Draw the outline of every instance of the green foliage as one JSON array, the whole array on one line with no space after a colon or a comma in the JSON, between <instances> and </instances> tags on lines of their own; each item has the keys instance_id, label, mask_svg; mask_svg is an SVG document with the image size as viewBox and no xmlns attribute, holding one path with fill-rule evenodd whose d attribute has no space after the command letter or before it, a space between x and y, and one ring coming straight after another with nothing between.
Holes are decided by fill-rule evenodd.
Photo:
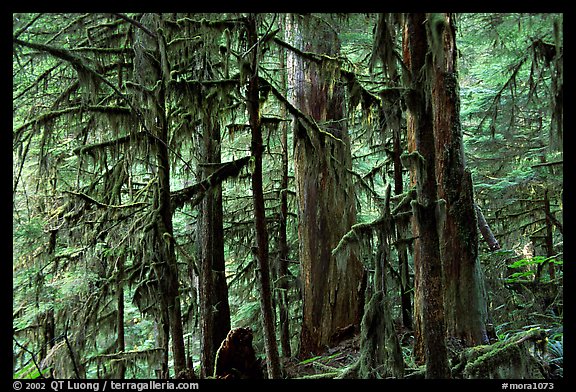
<instances>
[{"instance_id":1,"label":"green foliage","mask_svg":"<svg viewBox=\"0 0 576 392\"><path fill-rule=\"evenodd\" d=\"M45 368L40 372L34 363L31 363L21 369L13 375L13 379L29 379L48 378L50 375L50 368Z\"/></svg>"},{"instance_id":2,"label":"green foliage","mask_svg":"<svg viewBox=\"0 0 576 392\"><path fill-rule=\"evenodd\" d=\"M171 192L199 183L207 167L220 165L203 159L201 141L207 127L219 127L222 163L250 155L250 136L243 85L249 70L243 59L255 48L247 47L242 14L157 14L166 43L166 54L137 51L153 36L142 31L141 14L13 14L14 49L13 54L13 334L37 354L44 350L52 314L57 337L66 331L89 376L108 377L118 360L101 359L117 353L117 293L124 289L125 351L133 354L127 377L153 377L159 365L146 362L158 355L162 329L158 295L160 252L151 235L158 219L158 146L165 144L169 152ZM563 154L554 141L561 133L556 121L562 116L557 101L562 88L562 14L464 14L458 16L458 38L461 115L467 164L475 181L475 197L503 248L518 250L533 238L539 254L544 254L542 234L546 228L542 205L543 193L548 190L552 214L562 223L562 170L549 162L562 161ZM343 99L353 158L351 171L358 223L369 223L382 216L386 186L394 185L392 135L399 131L402 152L407 150L403 87L396 76L401 75L401 14L316 14L312 16L336 31L343 46L339 58L321 60L349 88ZM298 341L300 315L297 202L292 151L293 131L288 127L288 186L281 190L282 126L290 126L294 114L282 106L289 101L279 55L285 55L284 15L263 14L259 16L259 74L268 89L261 90L262 118L265 122L264 188L272 264L277 262L281 194L288 194L287 239L289 249L288 294L292 340ZM239 176L222 183L226 265L233 326L254 326L256 346L263 352L257 270L251 250L254 234L249 165ZM524 323L544 326L542 314L556 322L558 315L545 313L534 293L506 288L502 285L531 281L538 266L553 265L562 277L562 253L552 257L534 256L512 261L513 250L480 254L501 339ZM195 199L171 212L179 278L178 297L185 311L184 326L187 350L196 364L199 360L198 282L195 269L200 249L197 224L201 217ZM40 376L26 351L14 347L15 378L35 378ZM382 257L382 240L376 233L363 243L369 268ZM389 293L395 292L398 251L392 246L386 278ZM155 80L151 72L140 75L148 60L171 68L163 80ZM548 341L553 363L561 363L563 356L561 335ZM158 141L158 119L149 113L166 113L166 141ZM333 359L336 354L305 359L301 365ZM552 227L553 244L562 243L562 232L557 226ZM372 34L378 22L386 24L388 36ZM405 362L416 368L408 347L403 347ZM400 175L406 191L410 180L406 169ZM304 53L308 62L318 58L317 54ZM392 116L394 104L399 107L399 118ZM322 133L331 124L317 124ZM562 304L560 295L551 303Z\"/></svg>"},{"instance_id":3,"label":"green foliage","mask_svg":"<svg viewBox=\"0 0 576 392\"><path fill-rule=\"evenodd\" d=\"M508 276L506 280L507 283L510 283L526 281L526 279L534 276L536 272L534 267L548 263L551 263L555 265L562 266L563 264L563 260L558 258L558 255L550 257L536 256L529 258L524 258L516 261L508 265L508 268L513 269L520 270L519 272L515 272Z\"/></svg>"}]
</instances>

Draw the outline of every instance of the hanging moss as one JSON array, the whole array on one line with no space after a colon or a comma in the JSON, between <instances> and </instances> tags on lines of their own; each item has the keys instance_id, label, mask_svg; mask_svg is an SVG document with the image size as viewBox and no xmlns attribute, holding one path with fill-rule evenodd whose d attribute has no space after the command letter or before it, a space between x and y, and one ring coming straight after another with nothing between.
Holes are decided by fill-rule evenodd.
<instances>
[{"instance_id":1,"label":"hanging moss","mask_svg":"<svg viewBox=\"0 0 576 392\"><path fill-rule=\"evenodd\" d=\"M427 23L428 43L431 50L432 60L435 64L442 64L444 59L444 50L443 35L445 30L449 27L444 13L429 13L427 16Z\"/></svg>"},{"instance_id":2,"label":"hanging moss","mask_svg":"<svg viewBox=\"0 0 576 392\"><path fill-rule=\"evenodd\" d=\"M360 346L360 354L358 374L359 378L404 378L404 363L400 346L387 300L384 296L383 290L374 293L371 299L366 306L364 316L361 323Z\"/></svg>"}]
</instances>

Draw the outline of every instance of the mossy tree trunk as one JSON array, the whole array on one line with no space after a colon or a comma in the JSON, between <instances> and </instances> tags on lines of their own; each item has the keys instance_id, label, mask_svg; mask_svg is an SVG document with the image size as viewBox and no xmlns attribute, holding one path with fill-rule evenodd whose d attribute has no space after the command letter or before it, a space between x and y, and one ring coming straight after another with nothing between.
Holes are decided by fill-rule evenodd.
<instances>
[{"instance_id":1,"label":"mossy tree trunk","mask_svg":"<svg viewBox=\"0 0 576 392\"><path fill-rule=\"evenodd\" d=\"M393 142L394 194L399 195L403 194L404 190L403 177L403 169L401 161L402 147L402 133L401 128L402 112L400 102L400 95L397 91L393 90L383 96L384 106L383 110L386 121L392 129ZM412 329L412 313L411 286L407 244L405 240L409 235L409 226L407 220L403 219L398 219L395 223L396 236L398 239L397 249L398 255L398 269L400 276L400 293L403 324L405 328Z\"/></svg>"},{"instance_id":2,"label":"mossy tree trunk","mask_svg":"<svg viewBox=\"0 0 576 392\"><path fill-rule=\"evenodd\" d=\"M546 228L543 241L544 241L544 247L547 257L551 257L555 255L553 243L553 224L551 218L552 216L550 208L550 202L548 194L550 190L546 189L544 191L543 208L545 216L545 228ZM534 279L536 283L540 282L545 263L540 263L542 264L538 264ZM550 280L555 280L555 272L554 263L548 262L548 269Z\"/></svg>"},{"instance_id":3,"label":"mossy tree trunk","mask_svg":"<svg viewBox=\"0 0 576 392\"><path fill-rule=\"evenodd\" d=\"M224 247L222 196L222 190L221 185L217 185L205 195L200 206L200 212L198 220L198 230L200 238L200 282L199 286L201 321L201 375L204 377L213 375L216 351L230 329L230 310L228 298L228 286L226 281ZM209 122L204 124L201 145L203 163L201 167L202 178L208 178L215 170L215 164L221 163L220 146L220 128L218 123L213 124Z\"/></svg>"},{"instance_id":4,"label":"mossy tree trunk","mask_svg":"<svg viewBox=\"0 0 576 392\"><path fill-rule=\"evenodd\" d=\"M181 374L186 368L185 351L179 292L179 274L176 259L173 236L172 213L170 201L170 165L167 144L168 139L164 119L160 114L160 121L159 134L159 140L156 144L157 152L158 174L157 205L154 206L160 215L155 228L157 243L159 249L157 261L158 265L156 274L160 284L160 289L167 311L174 364L175 375Z\"/></svg>"},{"instance_id":5,"label":"mossy tree trunk","mask_svg":"<svg viewBox=\"0 0 576 392\"><path fill-rule=\"evenodd\" d=\"M159 15L144 14L139 23L157 33L152 37L139 30L136 36L134 68L136 79L145 90L141 100L142 105L147 105L148 110L144 120L148 133L152 136L155 165L158 179L154 193L153 209L156 214L149 245L155 248L150 250L152 257L152 263L158 284L162 326L166 334L164 338L171 341L175 376L181 376L186 370L186 360L179 292L179 282L173 233L170 178L170 164L168 144L169 124L166 115L166 86L170 76L167 67L166 43L161 28L162 22ZM159 62L151 61L150 54ZM162 377L169 377L167 373Z\"/></svg>"},{"instance_id":6,"label":"mossy tree trunk","mask_svg":"<svg viewBox=\"0 0 576 392\"><path fill-rule=\"evenodd\" d=\"M116 318L117 337L116 348L117 352L124 352L126 349L125 338L124 307L124 284L125 256L120 254L116 261L117 270L116 281L117 319ZM119 379L125 379L126 363L123 361L119 361L115 377Z\"/></svg>"},{"instance_id":7,"label":"mossy tree trunk","mask_svg":"<svg viewBox=\"0 0 576 392\"><path fill-rule=\"evenodd\" d=\"M289 288L287 279L288 275L288 265L289 251L287 234L288 212L288 185L289 177L288 168L289 164L288 145L288 126L286 122L282 122L281 126L282 164L281 174L280 213L278 240L278 250L279 254L276 271L276 279L279 283L276 289L279 313L279 332L282 351L282 356L286 358L291 357L292 353L290 342L290 330L289 326L290 320L289 313L288 292ZM286 94L286 71L280 72L280 84L284 94ZM279 60L281 69L285 69L286 65L285 54L283 51L279 51ZM286 118L288 113L284 105L280 109L282 118Z\"/></svg>"},{"instance_id":8,"label":"mossy tree trunk","mask_svg":"<svg viewBox=\"0 0 576 392\"><path fill-rule=\"evenodd\" d=\"M416 187L417 199L412 201L413 225L416 239L414 248L415 292L415 333L417 340L415 348L415 355L426 362L426 378L450 378L450 369L448 365L445 330L442 265L437 227L437 216L441 215L440 208L437 198L437 191L435 167L435 155L432 110L424 78L428 50L426 34L426 14L406 14L404 30L404 60L409 70L407 83L409 88L406 98L408 117L409 154L405 157L405 164L411 168L412 180Z\"/></svg>"},{"instance_id":9,"label":"mossy tree trunk","mask_svg":"<svg viewBox=\"0 0 576 392\"><path fill-rule=\"evenodd\" d=\"M338 83L339 77L336 67L331 67L329 62L322 65L304 60L296 54L288 52L289 83L295 107L308 116L318 125L322 133L296 118L294 129L294 146L295 174L298 203L298 230L303 298L303 316L300 343L300 355L304 357L319 353L332 343L331 338L337 330L352 325L358 328L363 307L363 292L361 283L363 278L363 267L352 246L335 257L331 254L343 235L347 233L355 222L355 204L354 191L348 170L351 166L350 141L343 120L343 87ZM304 52L312 52L334 57L339 53L339 45L336 33L323 21L312 16L293 16L288 29L293 46Z\"/></svg>"},{"instance_id":10,"label":"mossy tree trunk","mask_svg":"<svg viewBox=\"0 0 576 392\"><path fill-rule=\"evenodd\" d=\"M365 313L362 320L360 339L360 361L358 373L359 378L404 378L404 363L401 349L388 302L384 295L384 291L381 290L374 293L366 306Z\"/></svg>"},{"instance_id":11,"label":"mossy tree trunk","mask_svg":"<svg viewBox=\"0 0 576 392\"><path fill-rule=\"evenodd\" d=\"M248 79L247 94L246 98L251 132L251 148L252 174L251 179L254 213L256 244L255 255L258 263L261 289L260 300L265 348L268 364L267 368L269 379L281 378L281 369L275 331L269 261L268 236L265 212L265 204L263 192L262 161L264 149L259 98L259 87L258 64L260 47L258 42L257 27L257 15L251 13L247 19L247 31L248 47L251 48L250 59L251 70Z\"/></svg>"},{"instance_id":12,"label":"mossy tree trunk","mask_svg":"<svg viewBox=\"0 0 576 392\"><path fill-rule=\"evenodd\" d=\"M440 253L443 261L444 281L444 294L447 335L459 339L469 346L487 343L486 324L488 318L483 277L478 258L478 230L471 175L465 164L460 117L460 104L457 74L457 55L455 31L455 16L451 14L428 14L427 20L429 46L433 63L430 74L431 100L433 114L438 197L446 201L446 216L441 231Z\"/></svg>"}]
</instances>

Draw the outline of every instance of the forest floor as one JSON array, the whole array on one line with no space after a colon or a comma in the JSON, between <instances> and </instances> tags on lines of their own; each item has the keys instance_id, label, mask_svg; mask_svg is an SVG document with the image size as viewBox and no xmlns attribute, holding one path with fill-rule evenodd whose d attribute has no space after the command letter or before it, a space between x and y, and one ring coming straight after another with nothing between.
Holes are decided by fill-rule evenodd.
<instances>
[{"instance_id":1,"label":"forest floor","mask_svg":"<svg viewBox=\"0 0 576 392\"><path fill-rule=\"evenodd\" d=\"M359 358L360 354L360 349L359 334L353 337L343 341L336 346L329 348L320 355L303 360L292 358L288 360L284 363L285 374L287 378L299 378L308 377L314 375L320 375L340 371L356 362Z\"/></svg>"},{"instance_id":2,"label":"forest floor","mask_svg":"<svg viewBox=\"0 0 576 392\"><path fill-rule=\"evenodd\" d=\"M517 378L562 378L561 361L559 367L557 363L558 359L542 351L538 354L534 349L537 344L546 343L546 339L541 339L544 330L536 328L515 336L515 338L487 345L467 348L454 339L448 339L447 344L449 360L452 365L453 377L458 378ZM286 378L290 379L335 378L357 378L357 373L353 369L358 363L360 356L360 335L358 334L341 342L337 345L326 349L323 353L306 359L290 358L283 363ZM412 333L400 327L397 333L405 363L405 377L415 379L424 377L425 367L417 365L410 360L414 342Z\"/></svg>"}]
</instances>

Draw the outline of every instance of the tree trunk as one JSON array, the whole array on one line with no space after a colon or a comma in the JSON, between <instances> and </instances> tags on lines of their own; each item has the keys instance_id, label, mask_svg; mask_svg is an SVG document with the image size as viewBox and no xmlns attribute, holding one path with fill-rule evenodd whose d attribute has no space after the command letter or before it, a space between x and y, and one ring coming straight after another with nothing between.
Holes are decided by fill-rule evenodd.
<instances>
[{"instance_id":1,"label":"tree trunk","mask_svg":"<svg viewBox=\"0 0 576 392\"><path fill-rule=\"evenodd\" d=\"M253 163L253 168L251 181L252 185L256 242L256 257L258 262L261 288L260 299L262 314L265 348L268 361L268 374L270 379L281 378L281 370L275 332L269 262L268 236L265 213L265 205L263 193L262 174L262 157L264 149L262 134L259 101L258 62L259 51L256 16L252 13L248 18L247 28L248 46L252 50L251 57L251 73L248 78L247 103L251 133L251 159Z\"/></svg>"},{"instance_id":2,"label":"tree trunk","mask_svg":"<svg viewBox=\"0 0 576 392\"><path fill-rule=\"evenodd\" d=\"M159 286L160 307L164 332L170 333L164 338L171 341L175 376L181 376L186 369L186 359L180 305L178 270L176 259L172 220L172 212L170 196L170 161L168 145L169 126L166 116L166 84L170 76L167 67L166 45L161 27L161 22L159 15L143 14L140 23L152 31L156 31L156 35L152 37L137 29L135 50L136 54L134 63L136 79L141 85L153 93L143 98L141 103L150 105L145 121L148 132L154 137L153 148L158 179L155 191L153 207L156 215L153 230L153 245L154 249L150 249L153 255L153 266ZM146 51L154 53L157 61L152 61Z\"/></svg>"},{"instance_id":3,"label":"tree trunk","mask_svg":"<svg viewBox=\"0 0 576 392\"><path fill-rule=\"evenodd\" d=\"M422 79L428 50L425 26L426 14L408 14L405 21L404 36L404 60L409 69L409 91L407 95L409 148L413 150L405 158L405 164L411 168L412 180L416 185L417 199L412 202L414 232L416 237L414 256L415 282L415 332L416 338L415 355L426 360L426 378L450 378L447 355L444 314L442 265L437 227L437 215L441 215L437 195L436 175L434 166L435 156L432 110L429 104L429 94Z\"/></svg>"},{"instance_id":4,"label":"tree trunk","mask_svg":"<svg viewBox=\"0 0 576 392\"><path fill-rule=\"evenodd\" d=\"M548 194L549 193L548 189L545 189L544 194L543 204L543 208L545 216L545 225L546 229L544 239L544 246L546 253L546 257L551 257L555 254L553 246L553 231L552 233L553 226L551 218L552 215L550 211L550 202ZM542 274L544 267L544 263L538 264L534 279L536 283L540 282ZM551 280L555 279L555 272L554 263L548 261L548 269L549 275Z\"/></svg>"},{"instance_id":5,"label":"tree trunk","mask_svg":"<svg viewBox=\"0 0 576 392\"><path fill-rule=\"evenodd\" d=\"M279 283L276 289L278 298L279 316L279 326L280 340L282 351L282 356L286 358L292 357L291 351L290 340L288 292L289 287L287 283L289 250L288 246L287 235L288 203L288 165L289 161L288 152L288 127L285 121L281 125L282 134L281 138L282 152L282 166L280 200L280 215L278 239L278 248L279 252L276 278ZM286 74L283 70L280 74L280 84L284 94L286 91ZM286 68L285 54L283 51L279 51L280 69ZM287 111L284 105L280 108L281 114L281 118L287 118Z\"/></svg>"},{"instance_id":6,"label":"tree trunk","mask_svg":"<svg viewBox=\"0 0 576 392\"><path fill-rule=\"evenodd\" d=\"M42 320L43 324L43 338L39 358L45 358L50 350L55 344L55 325L54 308L50 308L46 310L46 311ZM57 240L57 236L58 230L50 230L50 238L47 249L47 254L52 257L55 251ZM53 271L57 271L56 267Z\"/></svg>"},{"instance_id":7,"label":"tree trunk","mask_svg":"<svg viewBox=\"0 0 576 392\"><path fill-rule=\"evenodd\" d=\"M336 257L331 254L342 236L348 232L356 219L354 191L348 170L352 167L349 137L343 123L343 88L338 82L338 75L334 69L309 61L289 52L288 61L289 83L293 93L294 106L317 123L322 133L296 118L294 132L295 175L298 201L298 225L299 251L303 289L303 314L300 349L300 355L304 357L322 352L326 346L333 344L332 338L338 330L352 326L358 329L363 308L363 297L362 282L364 270L353 245ZM295 47L305 52L313 52L335 57L340 49L335 32L320 20L305 15L303 22L297 22L294 15L287 27Z\"/></svg>"},{"instance_id":8,"label":"tree trunk","mask_svg":"<svg viewBox=\"0 0 576 392\"><path fill-rule=\"evenodd\" d=\"M478 232L473 193L471 173L466 169L459 112L460 106L456 59L457 55L454 14L427 14L427 20L429 47L433 61L430 74L431 96L436 157L436 171L438 186L438 198L446 201L446 216L441 232L440 253L443 261L444 279L444 294L447 335L464 341L466 345L472 346L487 343L486 329L487 315L486 295L482 273L478 258Z\"/></svg>"},{"instance_id":9,"label":"tree trunk","mask_svg":"<svg viewBox=\"0 0 576 392\"><path fill-rule=\"evenodd\" d=\"M400 277L400 293L403 324L405 328L412 329L413 325L412 318L412 307L410 289L411 288L409 271L408 252L405 239L407 237L408 227L406 220L400 219L395 221L396 237L398 240L397 250L398 254L398 265ZM393 157L394 179L394 195L400 195L404 192L403 183L403 168L401 162L402 147L401 144L401 123L402 113L400 103L400 96L395 90L391 97L387 97L383 104L390 109L384 109L386 121L392 128L393 136Z\"/></svg>"},{"instance_id":10,"label":"tree trunk","mask_svg":"<svg viewBox=\"0 0 576 392\"><path fill-rule=\"evenodd\" d=\"M157 143L158 178L158 205L153 206L159 211L159 217L156 228L156 237L159 250L158 266L156 271L162 297L166 305L170 336L171 337L175 376L179 376L186 368L186 359L180 305L178 271L174 246L172 222L172 213L170 203L170 167L166 143ZM166 128L162 127L165 131L160 133L160 140L167 141Z\"/></svg>"},{"instance_id":11,"label":"tree trunk","mask_svg":"<svg viewBox=\"0 0 576 392\"><path fill-rule=\"evenodd\" d=\"M401 349L391 313L389 305L383 291L376 291L366 306L366 310L362 320L362 327L360 337L360 353L359 378L383 379L388 378L403 378L404 374L404 363Z\"/></svg>"},{"instance_id":12,"label":"tree trunk","mask_svg":"<svg viewBox=\"0 0 576 392\"><path fill-rule=\"evenodd\" d=\"M219 185L205 195L200 206L200 213L198 219L198 226L200 238L200 265L201 271L200 280L201 344L201 377L211 376L214 372L215 358L216 352L230 329L230 311L228 299L228 289L225 272L224 240L223 225L222 194L221 186ZM215 171L213 164L221 163L220 150L220 129L217 124L205 123L202 145L203 157L202 179L206 178Z\"/></svg>"},{"instance_id":13,"label":"tree trunk","mask_svg":"<svg viewBox=\"0 0 576 392\"><path fill-rule=\"evenodd\" d=\"M554 247L553 242L553 229L552 216L550 208L550 200L548 196L549 192L546 188L544 198L544 207L546 218L546 236L545 240L546 250L547 257L551 257L555 255ZM555 265L553 262L549 262L548 267L550 280L554 280L556 277Z\"/></svg>"},{"instance_id":14,"label":"tree trunk","mask_svg":"<svg viewBox=\"0 0 576 392\"><path fill-rule=\"evenodd\" d=\"M373 281L374 292L365 308L361 324L360 339L360 354L358 374L360 378L376 378L380 379L393 378L404 378L404 364L402 353L390 307L389 300L386 296L385 274L386 266L389 262L391 243L390 238L394 229L390 209L390 187L387 187L385 193L384 223L379 233L381 257L378 257L375 263L375 269Z\"/></svg>"},{"instance_id":15,"label":"tree trunk","mask_svg":"<svg viewBox=\"0 0 576 392\"><path fill-rule=\"evenodd\" d=\"M116 348L117 352L124 352L126 348L125 343L124 313L124 257L125 256L120 255L117 260L116 292L117 308L117 319L116 323L117 327L117 339ZM124 361L119 361L115 379L125 379L126 364Z\"/></svg>"}]
</instances>

